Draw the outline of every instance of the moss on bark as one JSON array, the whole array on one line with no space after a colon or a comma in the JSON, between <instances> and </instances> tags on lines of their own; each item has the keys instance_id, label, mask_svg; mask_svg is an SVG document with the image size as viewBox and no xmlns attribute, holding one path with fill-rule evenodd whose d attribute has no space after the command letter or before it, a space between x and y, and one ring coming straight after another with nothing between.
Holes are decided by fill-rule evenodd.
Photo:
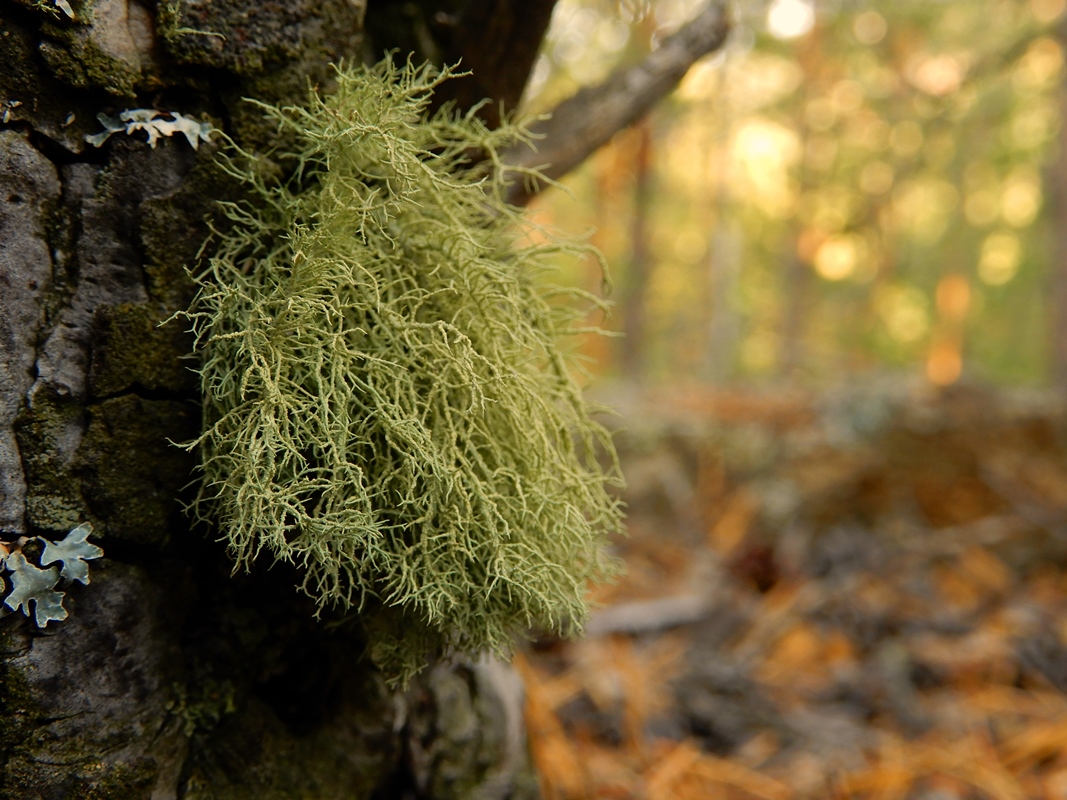
<instances>
[{"instance_id":1,"label":"moss on bark","mask_svg":"<svg viewBox=\"0 0 1067 800\"><path fill-rule=\"evenodd\" d=\"M128 391L165 392L191 395L195 391L196 381L189 362L181 359L191 350L191 338L176 326L160 327L160 310L151 304L122 304L101 309L95 314L92 333L93 346L90 373L90 385L93 396L105 397Z\"/></svg>"},{"instance_id":2,"label":"moss on bark","mask_svg":"<svg viewBox=\"0 0 1067 800\"><path fill-rule=\"evenodd\" d=\"M67 530L85 519L85 502L81 492L81 481L75 469L74 460L84 422L85 409L49 391L41 391L36 396L32 409L24 408L15 422L15 431L27 482L27 522L34 529L53 531Z\"/></svg>"},{"instance_id":3,"label":"moss on bark","mask_svg":"<svg viewBox=\"0 0 1067 800\"><path fill-rule=\"evenodd\" d=\"M172 445L170 441L183 441L196 431L200 415L195 404L163 400L147 400L137 395L126 394L89 407L87 428L78 458L86 506L92 516L106 519L108 536L159 547L166 543L172 526L181 526L179 496L191 473L192 460Z\"/></svg>"}]
</instances>

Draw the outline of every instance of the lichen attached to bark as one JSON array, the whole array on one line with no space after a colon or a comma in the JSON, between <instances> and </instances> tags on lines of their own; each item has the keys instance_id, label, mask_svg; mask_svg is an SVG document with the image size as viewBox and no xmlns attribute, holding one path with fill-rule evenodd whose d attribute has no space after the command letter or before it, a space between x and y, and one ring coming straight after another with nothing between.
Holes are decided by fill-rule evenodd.
<instances>
[{"instance_id":1,"label":"lichen attached to bark","mask_svg":"<svg viewBox=\"0 0 1067 800\"><path fill-rule=\"evenodd\" d=\"M372 626L371 654L391 677L404 680L440 653L507 652L516 635L531 628L575 633L586 617L586 585L613 572L605 538L620 526L620 507L607 490L616 477L597 466L598 450L612 460L611 439L592 416L559 342L584 317L571 292L545 283L544 273L558 253L576 249L537 232L502 200L504 169L492 169L498 150L521 134L513 127L490 130L472 114L425 113L433 89L449 72L384 62L375 68L339 69L336 90L327 97L312 93L308 107L262 107L296 151L274 154L271 163L292 175L280 182L264 160L238 154L229 165L255 196L251 202L227 207L232 226L212 244L198 297L190 311L203 363L204 434L196 441L205 475L198 511L219 524L239 567L248 567L259 554L296 563L305 575L303 588L323 606L381 606L393 624Z\"/></svg>"}]
</instances>

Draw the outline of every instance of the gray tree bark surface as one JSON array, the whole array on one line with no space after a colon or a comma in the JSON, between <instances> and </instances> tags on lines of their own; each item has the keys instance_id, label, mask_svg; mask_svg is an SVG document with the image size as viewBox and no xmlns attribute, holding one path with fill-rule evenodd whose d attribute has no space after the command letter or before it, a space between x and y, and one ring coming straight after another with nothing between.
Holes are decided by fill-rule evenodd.
<instances>
[{"instance_id":1,"label":"gray tree bark surface","mask_svg":"<svg viewBox=\"0 0 1067 800\"><path fill-rule=\"evenodd\" d=\"M193 286L183 269L194 263L217 201L237 191L215 164L215 143L194 150L182 137L162 139L151 148L142 136L118 134L96 149L84 137L102 130L96 116L144 106L210 120L250 150L269 146L273 132L241 97L300 103L310 83L328 86L331 60L362 60L363 0L69 0L0 0L0 365L0 540L39 535L55 540L80 522L92 522L106 556L91 566L91 584L65 587L69 618L40 629L21 613L0 618L0 798L35 798L218 798L529 798L539 793L527 759L521 715L521 686L509 666L494 662L435 666L406 693L391 692L365 658L353 627L314 620L312 604L294 591L295 575L282 567L233 576L223 548L181 511L190 496L195 459L170 443L195 437L200 422L190 340L179 325L157 325L189 302Z\"/></svg>"}]
</instances>

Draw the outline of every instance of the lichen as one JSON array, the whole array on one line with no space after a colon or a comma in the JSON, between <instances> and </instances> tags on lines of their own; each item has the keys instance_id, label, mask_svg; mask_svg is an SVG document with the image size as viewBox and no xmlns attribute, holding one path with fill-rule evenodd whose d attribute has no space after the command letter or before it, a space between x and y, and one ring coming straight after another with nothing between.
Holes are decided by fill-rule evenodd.
<instances>
[{"instance_id":1,"label":"lichen","mask_svg":"<svg viewBox=\"0 0 1067 800\"><path fill-rule=\"evenodd\" d=\"M68 0L31 0L31 7L48 15L54 18L60 18L61 14L68 19L74 19L76 16L75 12Z\"/></svg>"},{"instance_id":2,"label":"lichen","mask_svg":"<svg viewBox=\"0 0 1067 800\"><path fill-rule=\"evenodd\" d=\"M154 150L159 139L174 136L181 133L194 150L198 149L200 141L209 141L214 126L207 122L201 122L177 112L165 112L154 109L127 109L112 117L102 112L97 115L97 119L104 128L103 131L85 136L86 141L95 147L100 147L115 133L124 133L128 135L141 131L146 134L148 144Z\"/></svg>"},{"instance_id":3,"label":"lichen","mask_svg":"<svg viewBox=\"0 0 1067 800\"><path fill-rule=\"evenodd\" d=\"M198 731L210 731L217 727L221 720L236 711L235 692L233 684L229 680L219 681L209 678L202 682L188 687L182 684L174 684L173 691L174 699L167 703L166 708L168 712L181 720L184 734L189 737Z\"/></svg>"},{"instance_id":4,"label":"lichen","mask_svg":"<svg viewBox=\"0 0 1067 800\"><path fill-rule=\"evenodd\" d=\"M548 284L544 274L559 253L580 251L531 226L502 200L507 174L495 154L522 133L512 126L490 131L473 113L461 116L448 109L426 117L432 89L450 73L386 61L374 68L338 69L336 90L327 97L313 92L306 107L260 107L295 150L257 159L238 151L227 168L244 182L255 200L226 206L231 226L211 244L199 295L189 311L203 363L204 434L189 446L199 449L204 477L197 512L218 524L240 569L262 555L295 563L304 571L303 589L323 606L379 607L404 630L372 625L371 652L392 679L405 680L437 653L507 652L515 636L532 627L572 634L585 620L587 584L613 573L605 538L620 526L620 508L608 491L616 473L599 468L596 453L614 454L608 434L593 418L559 342L585 317L572 292Z\"/></svg>"},{"instance_id":5,"label":"lichen","mask_svg":"<svg viewBox=\"0 0 1067 800\"><path fill-rule=\"evenodd\" d=\"M4 606L13 611L21 610L26 617L32 617L40 629L46 627L50 621L63 621L69 614L63 603L65 593L56 589L61 579L67 584L79 582L86 586L90 581L88 561L101 557L104 550L86 541L92 530L91 523L84 523L72 529L62 541L54 542L42 537L20 537L17 542L0 543L0 563L9 574L10 590L4 599ZM31 544L36 551L43 545L43 553L39 556L40 567L25 557ZM62 566L48 567L58 561Z\"/></svg>"}]
</instances>

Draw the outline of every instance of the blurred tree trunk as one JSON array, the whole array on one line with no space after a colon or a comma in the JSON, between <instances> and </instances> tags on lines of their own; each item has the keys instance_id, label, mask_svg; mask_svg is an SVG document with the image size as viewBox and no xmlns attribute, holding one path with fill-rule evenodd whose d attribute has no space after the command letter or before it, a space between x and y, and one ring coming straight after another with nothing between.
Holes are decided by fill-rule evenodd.
<instances>
[{"instance_id":1,"label":"blurred tree trunk","mask_svg":"<svg viewBox=\"0 0 1067 800\"><path fill-rule=\"evenodd\" d=\"M486 95L515 107L555 0L518 4L487 0L371 4L358 0L213 0L69 0L0 0L0 396L0 531L7 542L22 536L60 537L77 523L92 521L106 556L91 567L91 585L66 589L69 619L40 630L19 613L0 620L0 798L33 798L473 798L535 797L538 791L525 754L520 685L509 667L493 662L436 667L403 695L387 691L350 628L319 623L284 567L237 577L210 531L194 528L180 506L189 499L195 459L167 442L189 440L199 431L198 390L182 326L156 324L187 305L193 288L183 269L195 261L217 199L234 196L235 188L214 164L215 142L194 150L183 137L164 138L151 148L141 135L116 134L99 149L84 138L103 129L96 116L144 106L210 120L250 151L270 146L274 131L242 97L301 103L309 83L329 86L331 60L362 61L365 23L375 31L371 54L395 47L486 69L489 80L458 85L454 99L463 106Z\"/></svg>"},{"instance_id":2,"label":"blurred tree trunk","mask_svg":"<svg viewBox=\"0 0 1067 800\"><path fill-rule=\"evenodd\" d=\"M644 378L646 367L645 361L647 338L647 293L650 275L655 261L651 252L649 237L650 219L653 195L653 143L649 122L645 120L635 127L636 144L633 171L633 216L630 224L631 242L626 291L622 301L623 318L622 365L625 376L639 382Z\"/></svg>"},{"instance_id":3,"label":"blurred tree trunk","mask_svg":"<svg viewBox=\"0 0 1067 800\"><path fill-rule=\"evenodd\" d=\"M789 238L789 250L782 254L783 268L782 288L783 304L780 339L779 374L786 380L795 380L801 376L808 358L807 332L812 310L814 278L811 265L800 254L800 242L803 226L798 220L794 220L792 234ZM820 67L823 61L819 23L817 23L798 50L797 60L803 74L798 99L802 110L810 98L807 88L818 83ZM800 130L800 156L797 194L802 199L817 181L805 163L811 132L805 122Z\"/></svg>"},{"instance_id":4,"label":"blurred tree trunk","mask_svg":"<svg viewBox=\"0 0 1067 800\"><path fill-rule=\"evenodd\" d=\"M1052 320L1051 343L1051 369L1054 385L1063 392L1067 392L1067 149L1067 92L1067 83L1060 81L1060 106L1061 122L1059 132L1059 155L1048 171L1047 178L1051 203L1049 216L1053 233L1053 267L1051 279ZM1062 47L1067 47L1067 19L1059 23L1058 38Z\"/></svg>"}]
</instances>

